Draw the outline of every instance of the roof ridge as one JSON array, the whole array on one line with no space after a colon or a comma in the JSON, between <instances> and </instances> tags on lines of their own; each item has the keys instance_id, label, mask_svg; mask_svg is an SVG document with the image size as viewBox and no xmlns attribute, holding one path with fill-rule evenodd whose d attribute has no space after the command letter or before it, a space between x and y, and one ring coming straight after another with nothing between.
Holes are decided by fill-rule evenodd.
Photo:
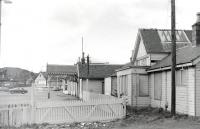
<instances>
[{"instance_id":1,"label":"roof ridge","mask_svg":"<svg viewBox=\"0 0 200 129\"><path fill-rule=\"evenodd\" d=\"M159 30L163 31L167 30L171 30L172 29L168 29L154 28L139 28L139 30ZM176 31L191 31L193 30L185 29L176 29Z\"/></svg>"},{"instance_id":2,"label":"roof ridge","mask_svg":"<svg viewBox=\"0 0 200 129\"><path fill-rule=\"evenodd\" d=\"M76 66L74 65L70 65L58 64L47 64L47 66Z\"/></svg>"}]
</instances>

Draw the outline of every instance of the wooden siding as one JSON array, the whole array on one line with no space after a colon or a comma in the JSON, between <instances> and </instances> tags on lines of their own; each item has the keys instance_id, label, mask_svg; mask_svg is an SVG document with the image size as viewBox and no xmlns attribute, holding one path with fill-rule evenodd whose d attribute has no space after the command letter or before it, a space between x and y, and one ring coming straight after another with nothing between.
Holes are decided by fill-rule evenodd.
<instances>
[{"instance_id":1,"label":"wooden siding","mask_svg":"<svg viewBox=\"0 0 200 129\"><path fill-rule=\"evenodd\" d=\"M199 62L196 66L195 73L195 79L196 77L195 84L195 88L196 94L195 92L196 98L196 104L195 102L196 106L195 109L196 107L196 115L199 116L200 116L200 64Z\"/></svg>"},{"instance_id":2,"label":"wooden siding","mask_svg":"<svg viewBox=\"0 0 200 129\"><path fill-rule=\"evenodd\" d=\"M194 68L190 68L189 70L188 68L188 102L189 108L188 106L189 110L188 108L188 114L191 115L195 115L195 85L194 87L195 83L195 69Z\"/></svg>"},{"instance_id":3,"label":"wooden siding","mask_svg":"<svg viewBox=\"0 0 200 129\"><path fill-rule=\"evenodd\" d=\"M128 96L127 94L128 100L128 104L131 105L131 101L132 97L131 99L132 95L132 89L131 91L132 87L131 74L129 74L128 76L127 74L128 80L128 86L127 90Z\"/></svg>"},{"instance_id":4,"label":"wooden siding","mask_svg":"<svg viewBox=\"0 0 200 129\"><path fill-rule=\"evenodd\" d=\"M120 89L122 89L122 84L121 86L119 77L123 75L127 75L128 77L128 95L126 96L128 100L128 105L135 106L149 106L150 104L150 100L149 96L141 97L139 97L139 74L143 74L142 75L146 74L146 73L145 69L133 68L131 69L129 69L117 72L117 84L118 94L122 93L121 92ZM148 90L148 86L147 89L145 90Z\"/></svg>"},{"instance_id":5,"label":"wooden siding","mask_svg":"<svg viewBox=\"0 0 200 129\"><path fill-rule=\"evenodd\" d=\"M103 93L103 89L102 84L103 86L103 80L88 80L88 88L87 85L86 80L83 80L82 83L83 87L83 91L87 91L96 93L101 94Z\"/></svg>"},{"instance_id":6,"label":"wooden siding","mask_svg":"<svg viewBox=\"0 0 200 129\"><path fill-rule=\"evenodd\" d=\"M147 55L147 53L142 40L140 40L138 52L137 54L137 58L139 58L143 56Z\"/></svg>"},{"instance_id":7,"label":"wooden siding","mask_svg":"<svg viewBox=\"0 0 200 129\"><path fill-rule=\"evenodd\" d=\"M183 86L177 86L176 89L176 110L178 113L182 113L187 114L194 116L195 114L194 106L195 104L195 99L194 90L195 92L194 83L194 72L195 74L194 68L188 68L187 73L186 71L187 77L186 75L187 81L187 85ZM155 100L154 97L154 73L151 73L149 76L150 80L149 78L151 101L151 106L154 107L160 107L165 108L165 105L168 105L168 110L171 110L171 71L163 71L162 74L162 86L161 84L162 90L162 97L161 101L159 100Z\"/></svg>"}]
</instances>

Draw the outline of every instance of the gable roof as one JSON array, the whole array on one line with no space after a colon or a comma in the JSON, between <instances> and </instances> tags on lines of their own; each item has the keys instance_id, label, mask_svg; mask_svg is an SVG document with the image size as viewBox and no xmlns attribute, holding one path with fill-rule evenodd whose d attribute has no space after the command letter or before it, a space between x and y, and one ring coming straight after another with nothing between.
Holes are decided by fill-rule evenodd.
<instances>
[{"instance_id":1,"label":"gable roof","mask_svg":"<svg viewBox=\"0 0 200 129\"><path fill-rule=\"evenodd\" d=\"M176 54L176 62L177 66L179 64L191 63L196 59L199 57L200 57L200 47L196 47L189 45L191 46L187 46L183 48L177 49ZM165 58L154 65L150 67L152 68L148 69L150 70L166 67L171 66L171 53L169 56L165 57Z\"/></svg>"},{"instance_id":2,"label":"gable roof","mask_svg":"<svg viewBox=\"0 0 200 129\"><path fill-rule=\"evenodd\" d=\"M151 66L139 66L132 64L134 63L128 62L130 63L127 63L118 69L116 69L116 71L120 71L125 70L130 68L134 68L145 69L149 68Z\"/></svg>"},{"instance_id":3,"label":"gable roof","mask_svg":"<svg viewBox=\"0 0 200 129\"><path fill-rule=\"evenodd\" d=\"M115 72L115 70L120 68L121 67L123 66L121 65L117 65L103 64L99 65L101 64L96 65L98 64L90 64L89 67L89 75L87 75L88 71L88 67L87 64L80 64L78 65L79 71L79 78L83 78L86 79L84 78L95 79L102 79L111 75Z\"/></svg>"},{"instance_id":4,"label":"gable roof","mask_svg":"<svg viewBox=\"0 0 200 129\"><path fill-rule=\"evenodd\" d=\"M47 78L47 73L45 72L39 72L38 74L31 78L29 78L35 81L41 74L46 80Z\"/></svg>"},{"instance_id":5,"label":"gable roof","mask_svg":"<svg viewBox=\"0 0 200 129\"><path fill-rule=\"evenodd\" d=\"M171 50L171 39L168 39L167 36L171 36L170 30L168 29L139 29L139 32L141 36L143 42L147 53L157 53L170 52ZM179 48L185 46L189 44L191 44L192 38L192 31L190 30L178 30L175 32L180 33L180 39L177 38L177 48Z\"/></svg>"},{"instance_id":6,"label":"gable roof","mask_svg":"<svg viewBox=\"0 0 200 129\"><path fill-rule=\"evenodd\" d=\"M43 78L47 79L47 73L45 72L39 72L45 77Z\"/></svg>"},{"instance_id":7,"label":"gable roof","mask_svg":"<svg viewBox=\"0 0 200 129\"><path fill-rule=\"evenodd\" d=\"M77 72L77 69L75 65L54 65L50 64L52 65L48 64L47 67L47 74L73 74Z\"/></svg>"}]
</instances>

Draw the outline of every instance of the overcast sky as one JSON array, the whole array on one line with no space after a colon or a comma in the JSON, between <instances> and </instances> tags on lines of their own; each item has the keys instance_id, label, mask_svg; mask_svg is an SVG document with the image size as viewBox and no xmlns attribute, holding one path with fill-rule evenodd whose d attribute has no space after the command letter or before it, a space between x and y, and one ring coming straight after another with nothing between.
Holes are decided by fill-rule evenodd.
<instances>
[{"instance_id":1,"label":"overcast sky","mask_svg":"<svg viewBox=\"0 0 200 129\"><path fill-rule=\"evenodd\" d=\"M134 47L134 45L138 28L151 28L170 29L170 0L12 0L13 4L2 4L2 39L1 48L0 67L18 67L37 72L41 70L45 70L47 63L52 64L59 64L72 65L77 62L79 56L81 56L81 37L84 36L84 49L85 53L90 55L93 61L108 62L111 64L121 64L129 62L131 51ZM200 11L200 0L176 0L177 12L177 19L176 17L177 28L184 29L191 29L191 25L196 21L196 13Z\"/></svg>"}]
</instances>

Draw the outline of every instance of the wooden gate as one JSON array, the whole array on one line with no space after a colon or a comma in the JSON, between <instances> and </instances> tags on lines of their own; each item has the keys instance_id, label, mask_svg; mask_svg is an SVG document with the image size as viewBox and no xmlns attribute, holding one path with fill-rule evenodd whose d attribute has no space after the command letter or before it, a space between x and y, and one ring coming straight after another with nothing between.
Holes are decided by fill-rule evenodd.
<instances>
[{"instance_id":1,"label":"wooden gate","mask_svg":"<svg viewBox=\"0 0 200 129\"><path fill-rule=\"evenodd\" d=\"M10 104L6 105L1 105L0 108L0 125L5 126L19 126L23 124L27 124L31 123L31 118L30 111L31 113L31 108L30 104Z\"/></svg>"},{"instance_id":2,"label":"wooden gate","mask_svg":"<svg viewBox=\"0 0 200 129\"><path fill-rule=\"evenodd\" d=\"M83 122L104 121L108 121L125 117L126 113L126 109L125 105L124 100L112 97L111 96L97 95L95 99L92 99L88 101L77 100L63 101L48 100L44 101L32 102L31 104L27 102L26 103L10 104L0 105L0 125L3 126L19 126L24 124L41 123L48 123L55 124L64 123Z\"/></svg>"},{"instance_id":3,"label":"wooden gate","mask_svg":"<svg viewBox=\"0 0 200 129\"><path fill-rule=\"evenodd\" d=\"M88 102L80 101L58 102L40 102L36 104L35 113L35 123L62 123L83 122L102 121L107 121L121 118L125 117L125 111L126 109L124 104L122 100L117 100L115 101L111 100L113 101L103 101L100 102L96 101L86 101Z\"/></svg>"}]
</instances>

